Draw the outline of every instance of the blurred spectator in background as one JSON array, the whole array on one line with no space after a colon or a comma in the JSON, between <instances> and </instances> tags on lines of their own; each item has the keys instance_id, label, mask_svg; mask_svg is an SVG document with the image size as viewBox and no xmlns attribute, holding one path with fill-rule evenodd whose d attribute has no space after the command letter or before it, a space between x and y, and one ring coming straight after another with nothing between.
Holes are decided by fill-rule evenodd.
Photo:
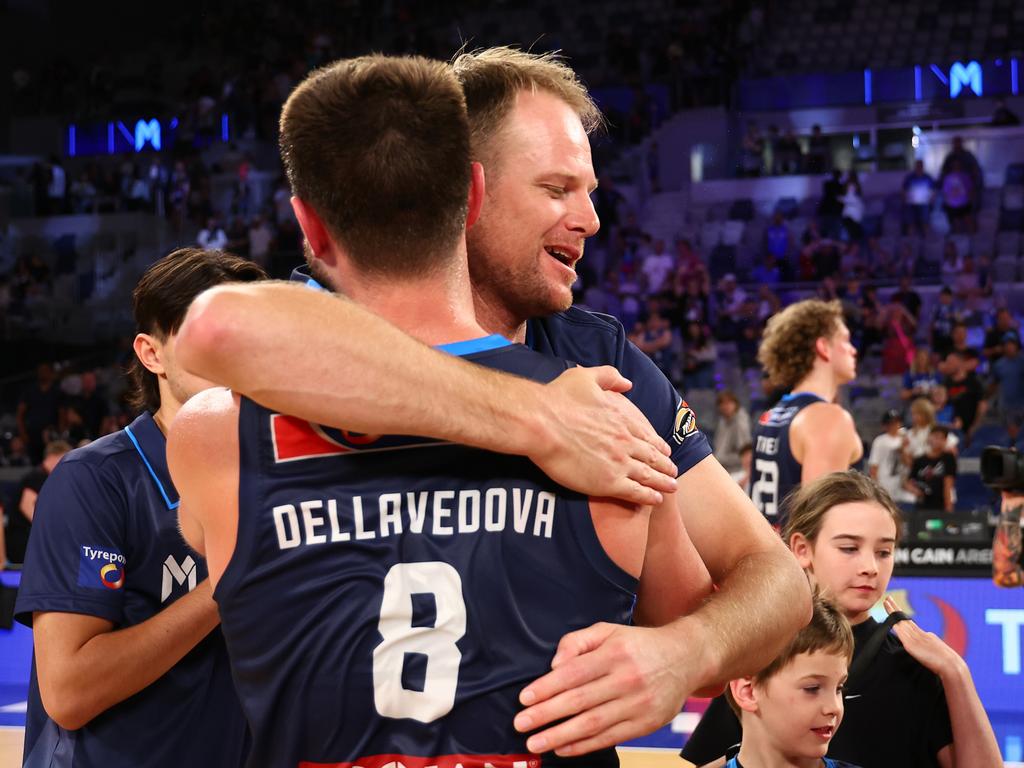
<instances>
[{"instance_id":1,"label":"blurred spectator in background","mask_svg":"<svg viewBox=\"0 0 1024 768\"><path fill-rule=\"evenodd\" d=\"M903 235L914 234L923 236L927 233L929 217L937 183L930 175L925 172L923 162L916 160L912 171L904 178L903 187Z\"/></svg>"},{"instance_id":2,"label":"blurred spectator in background","mask_svg":"<svg viewBox=\"0 0 1024 768\"><path fill-rule=\"evenodd\" d=\"M0 466L9 467L29 467L34 465L28 452L25 440L18 435L12 435L3 449L0 453Z\"/></svg>"},{"instance_id":3,"label":"blurred spectator in background","mask_svg":"<svg viewBox=\"0 0 1024 768\"><path fill-rule=\"evenodd\" d=\"M801 146L791 126L779 140L777 146L777 173L789 175L802 172L803 159Z\"/></svg>"},{"instance_id":4,"label":"blurred spectator in background","mask_svg":"<svg viewBox=\"0 0 1024 768\"><path fill-rule=\"evenodd\" d=\"M623 201L622 195L615 187L614 180L607 174L601 176L598 187L592 195L596 212L601 223L597 236L598 241L606 241L613 230L619 225L619 207Z\"/></svg>"},{"instance_id":5,"label":"blurred spectator in background","mask_svg":"<svg viewBox=\"0 0 1024 768\"><path fill-rule=\"evenodd\" d=\"M47 363L43 363L37 366L35 379L24 391L18 404L16 413L19 435L24 442L33 464L42 461L46 440L44 432L58 428L60 415L61 395L53 365Z\"/></svg>"},{"instance_id":6,"label":"blurred spectator in background","mask_svg":"<svg viewBox=\"0 0 1024 768\"><path fill-rule=\"evenodd\" d=\"M682 284L677 281L677 293L674 320L676 327L682 328L687 322L696 322L702 325L710 325L711 321L710 304L710 297L707 288L708 279L705 272L703 277L695 275L688 276Z\"/></svg>"},{"instance_id":7,"label":"blurred spectator in background","mask_svg":"<svg viewBox=\"0 0 1024 768\"><path fill-rule=\"evenodd\" d=\"M914 499L905 499L906 493L904 487L906 472L903 456L908 443L908 436L903 428L901 413L897 410L889 410L882 417L883 432L873 440L868 461L869 475L877 482L897 501Z\"/></svg>"},{"instance_id":8,"label":"blurred spectator in background","mask_svg":"<svg viewBox=\"0 0 1024 768\"><path fill-rule=\"evenodd\" d=\"M637 321L630 336L630 341L651 358L657 367L671 380L673 379L674 355L672 348L673 342L672 330L669 322L661 313L657 305L652 302L649 309L646 321Z\"/></svg>"},{"instance_id":9,"label":"blurred spectator in background","mask_svg":"<svg viewBox=\"0 0 1024 768\"><path fill-rule=\"evenodd\" d=\"M89 438L94 439L101 436L101 425L109 410L105 394L99 388L95 371L88 370L80 374L80 389L78 394L70 398L68 404L73 405L80 415L86 433Z\"/></svg>"},{"instance_id":10,"label":"blurred spectator in background","mask_svg":"<svg viewBox=\"0 0 1024 768\"><path fill-rule=\"evenodd\" d=\"M920 295L913 289L911 277L905 274L900 277L898 290L892 294L892 300L899 302L907 309L914 319L915 323L919 321L922 302Z\"/></svg>"},{"instance_id":11,"label":"blurred spectator in background","mask_svg":"<svg viewBox=\"0 0 1024 768\"><path fill-rule=\"evenodd\" d=\"M749 447L752 441L749 412L742 408L736 395L727 389L717 395L717 407L719 418L714 431L713 452L715 456L730 475L739 483L744 479L748 470L744 467L742 456L743 449Z\"/></svg>"},{"instance_id":12,"label":"blurred spectator in background","mask_svg":"<svg viewBox=\"0 0 1024 768\"><path fill-rule=\"evenodd\" d=\"M825 173L830 169L830 150L828 137L824 136L820 125L812 125L812 131L808 141L808 149L806 154L804 172L810 175L815 175Z\"/></svg>"},{"instance_id":13,"label":"blurred spectator in background","mask_svg":"<svg viewBox=\"0 0 1024 768\"><path fill-rule=\"evenodd\" d=\"M991 125L996 127L1005 126L1015 126L1020 124L1020 119L1007 105L1005 99L1000 98L996 102L995 108L992 115L991 121Z\"/></svg>"},{"instance_id":14,"label":"blurred spectator in background","mask_svg":"<svg viewBox=\"0 0 1024 768\"><path fill-rule=\"evenodd\" d=\"M197 238L197 243L202 249L223 250L228 246L228 239L224 230L220 225L218 217L214 216L210 216L207 220L206 224L199 232Z\"/></svg>"},{"instance_id":15,"label":"blurred spectator in background","mask_svg":"<svg viewBox=\"0 0 1024 768\"><path fill-rule=\"evenodd\" d=\"M847 175L844 186L843 193L840 199L842 206L842 221L849 243L858 244L862 241L864 236L862 222L866 210L858 175L855 170L851 170Z\"/></svg>"},{"instance_id":16,"label":"blurred spectator in background","mask_svg":"<svg viewBox=\"0 0 1024 768\"><path fill-rule=\"evenodd\" d=\"M720 281L715 303L717 308L715 335L718 340L727 341L735 339L741 313L741 307L747 297L746 291L738 287L736 276L729 272Z\"/></svg>"},{"instance_id":17,"label":"blurred spectator in background","mask_svg":"<svg viewBox=\"0 0 1024 768\"><path fill-rule=\"evenodd\" d=\"M757 123L749 120L741 146L740 159L740 177L757 177L762 175L764 163L764 153L765 143Z\"/></svg>"},{"instance_id":18,"label":"blurred spectator in background","mask_svg":"<svg viewBox=\"0 0 1024 768\"><path fill-rule=\"evenodd\" d=\"M985 408L983 386L969 359L959 352L953 350L947 357L945 363L946 377L944 382L954 414L953 426L967 435L971 434Z\"/></svg>"},{"instance_id":19,"label":"blurred spectator in background","mask_svg":"<svg viewBox=\"0 0 1024 768\"><path fill-rule=\"evenodd\" d=\"M822 191L822 196L818 206L818 224L822 236L829 239L839 239L843 209L842 197L845 191L842 181L842 173L837 169L823 182Z\"/></svg>"},{"instance_id":20,"label":"blurred spectator in background","mask_svg":"<svg viewBox=\"0 0 1024 768\"><path fill-rule=\"evenodd\" d=\"M930 351L925 347L918 347L915 351L913 361L908 371L904 374L901 392L901 398L905 401L909 401L924 397L928 397L932 389L942 383L942 378L935 365Z\"/></svg>"},{"instance_id":21,"label":"blurred spectator in background","mask_svg":"<svg viewBox=\"0 0 1024 768\"><path fill-rule=\"evenodd\" d=\"M646 287L646 295L659 295L671 288L675 270L675 262L672 255L666 251L664 239L659 239L653 241L650 252L643 259L641 269Z\"/></svg>"},{"instance_id":22,"label":"blurred spectator in background","mask_svg":"<svg viewBox=\"0 0 1024 768\"><path fill-rule=\"evenodd\" d=\"M947 375L952 372L953 363L949 359L951 352L959 355L963 364L967 366L967 370L974 371L979 367L981 361L979 351L968 344L968 329L965 323L959 321L953 326L950 349L946 356L938 365L939 372Z\"/></svg>"},{"instance_id":23,"label":"blurred spectator in background","mask_svg":"<svg viewBox=\"0 0 1024 768\"><path fill-rule=\"evenodd\" d=\"M936 423L952 425L955 419L955 413L949 399L949 393L945 383L932 388L929 397L930 402L933 408Z\"/></svg>"},{"instance_id":24,"label":"blurred spectator in background","mask_svg":"<svg viewBox=\"0 0 1024 768\"><path fill-rule=\"evenodd\" d=\"M914 459L907 479L904 484L905 489L917 499L916 509L922 511L937 511L949 513L953 512L954 485L957 468L957 458L945 448L949 430L941 425L935 425L930 431L928 439L928 449L925 454Z\"/></svg>"},{"instance_id":25,"label":"blurred spectator in background","mask_svg":"<svg viewBox=\"0 0 1024 768\"><path fill-rule=\"evenodd\" d=\"M691 278L697 278L703 283L709 279L707 267L700 257L699 253L694 249L690 241L686 238L678 238L675 243L676 251L676 260L675 290L677 294L683 293L685 283Z\"/></svg>"},{"instance_id":26,"label":"blurred spectator in background","mask_svg":"<svg viewBox=\"0 0 1024 768\"><path fill-rule=\"evenodd\" d=\"M957 233L973 232L975 228L973 216L975 204L975 197L980 193L975 188L969 174L960 160L954 159L949 164L949 168L943 175L941 181L941 188L943 200L943 208L946 214L952 232Z\"/></svg>"},{"instance_id":27,"label":"blurred spectator in background","mask_svg":"<svg viewBox=\"0 0 1024 768\"><path fill-rule=\"evenodd\" d=\"M63 457L72 449L66 441L52 441L45 446L44 457L40 464L22 478L18 493L17 509L11 511L8 515L8 524L6 533L7 561L14 564L22 564L23 562L38 495L46 479Z\"/></svg>"},{"instance_id":28,"label":"blurred spectator in background","mask_svg":"<svg viewBox=\"0 0 1024 768\"><path fill-rule=\"evenodd\" d=\"M933 310L930 326L930 347L939 358L943 359L952 347L952 330L959 320L959 313L954 304L952 290L946 285L939 292L938 301Z\"/></svg>"},{"instance_id":29,"label":"blurred spectator in background","mask_svg":"<svg viewBox=\"0 0 1024 768\"><path fill-rule=\"evenodd\" d=\"M75 214L91 214L96 213L98 191L87 171L82 171L77 178L71 185L70 190L71 212Z\"/></svg>"},{"instance_id":30,"label":"blurred spectator in background","mask_svg":"<svg viewBox=\"0 0 1024 768\"><path fill-rule=\"evenodd\" d=\"M779 264L784 262L790 250L791 240L790 232L782 214L777 212L773 216L771 223L765 230L764 237L764 249L765 255L774 257L775 262Z\"/></svg>"},{"instance_id":31,"label":"blurred spectator in background","mask_svg":"<svg viewBox=\"0 0 1024 768\"><path fill-rule=\"evenodd\" d=\"M913 360L915 348L914 344L917 322L904 305L890 298L889 303L881 313L881 321L883 336L882 361L882 375L903 375L908 369Z\"/></svg>"},{"instance_id":32,"label":"blurred spectator in background","mask_svg":"<svg viewBox=\"0 0 1024 768\"><path fill-rule=\"evenodd\" d=\"M249 258L266 270L269 268L270 255L274 242L275 235L265 216L257 214L250 223L248 231L249 251Z\"/></svg>"},{"instance_id":33,"label":"blurred spectator in background","mask_svg":"<svg viewBox=\"0 0 1024 768\"><path fill-rule=\"evenodd\" d=\"M964 147L962 137L956 136L953 138L951 151L945 156L940 172L940 179L939 183L941 188L943 178L952 171L954 163L959 163L962 171L968 175L971 187L979 196L984 187L984 180L982 170L976 156Z\"/></svg>"},{"instance_id":34,"label":"blurred spectator in background","mask_svg":"<svg viewBox=\"0 0 1024 768\"><path fill-rule=\"evenodd\" d=\"M714 385L714 368L717 357L717 352L715 343L705 326L695 322L689 322L684 326L683 337L683 356L684 360L682 370L684 386L687 389L712 389Z\"/></svg>"},{"instance_id":35,"label":"blurred spectator in background","mask_svg":"<svg viewBox=\"0 0 1024 768\"><path fill-rule=\"evenodd\" d=\"M987 329L983 344L983 355L990 363L999 359L1003 353L1003 346L1007 333L1019 333L1019 325L1008 308L1002 307L997 310L992 327Z\"/></svg>"},{"instance_id":36,"label":"blurred spectator in background","mask_svg":"<svg viewBox=\"0 0 1024 768\"><path fill-rule=\"evenodd\" d=\"M47 167L49 177L46 192L47 204L44 215L60 215L66 212L65 205L67 186L66 173L59 158L55 155L50 155Z\"/></svg>"},{"instance_id":37,"label":"blurred spectator in background","mask_svg":"<svg viewBox=\"0 0 1024 768\"><path fill-rule=\"evenodd\" d=\"M1024 411L1024 357L1020 355L1021 341L1017 332L1010 330L1003 336L1002 355L991 365L992 381L991 394L995 395L1000 414L1003 419L1019 420Z\"/></svg>"},{"instance_id":38,"label":"blurred spectator in background","mask_svg":"<svg viewBox=\"0 0 1024 768\"><path fill-rule=\"evenodd\" d=\"M925 454L928 449L928 436L933 428L939 421L936 417L936 412L930 399L922 397L914 400L910 406L910 427L906 432L907 439L904 452L904 463L909 469L914 459ZM959 439L955 434L949 433L947 440L946 449L955 455L958 449ZM941 385L932 390L944 389Z\"/></svg>"}]
</instances>

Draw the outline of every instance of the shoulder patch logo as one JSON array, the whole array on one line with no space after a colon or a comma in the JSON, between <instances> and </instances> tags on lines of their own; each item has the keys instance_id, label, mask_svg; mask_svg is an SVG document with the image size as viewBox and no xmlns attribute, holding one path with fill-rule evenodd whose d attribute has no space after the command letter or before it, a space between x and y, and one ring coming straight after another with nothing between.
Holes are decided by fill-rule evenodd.
<instances>
[{"instance_id":1,"label":"shoulder patch logo","mask_svg":"<svg viewBox=\"0 0 1024 768\"><path fill-rule=\"evenodd\" d=\"M125 569L126 559L121 553L115 550L97 548L89 546L79 546L80 556L78 578L78 585L88 588L118 590L123 587L125 580Z\"/></svg>"},{"instance_id":2,"label":"shoulder patch logo","mask_svg":"<svg viewBox=\"0 0 1024 768\"><path fill-rule=\"evenodd\" d=\"M676 413L674 421L673 434L673 439L677 444L681 444L687 438L696 433L698 428L695 414L685 400L680 400Z\"/></svg>"}]
</instances>

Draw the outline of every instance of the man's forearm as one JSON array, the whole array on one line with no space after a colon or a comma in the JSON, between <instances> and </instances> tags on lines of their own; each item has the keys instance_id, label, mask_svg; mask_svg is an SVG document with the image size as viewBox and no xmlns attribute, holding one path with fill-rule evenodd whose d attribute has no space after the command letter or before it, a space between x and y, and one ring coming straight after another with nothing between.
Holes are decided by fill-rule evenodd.
<instances>
[{"instance_id":1,"label":"man's forearm","mask_svg":"<svg viewBox=\"0 0 1024 768\"><path fill-rule=\"evenodd\" d=\"M674 627L688 642L684 657L691 657L696 648L703 657L700 665L687 664L703 673L701 679L695 681L698 688L709 687L735 678L754 674L772 661L810 617L810 586L792 554L781 547L777 550L748 555L739 562L707 602L696 612L675 622Z\"/></svg>"},{"instance_id":2,"label":"man's forearm","mask_svg":"<svg viewBox=\"0 0 1024 768\"><path fill-rule=\"evenodd\" d=\"M315 422L361 432L423 435L511 453L526 453L538 422L522 404L538 384L480 368L429 348L358 305L339 296L288 283L223 286L201 295L190 309L176 342L181 362L188 371L239 392L270 408ZM282 359L281 350L288 350L287 362Z\"/></svg>"},{"instance_id":3,"label":"man's forearm","mask_svg":"<svg viewBox=\"0 0 1024 768\"><path fill-rule=\"evenodd\" d=\"M57 705L44 701L49 710L52 706L62 714L53 713L55 719L68 729L81 727L108 709L147 687L164 675L216 627L220 621L209 583L205 580L194 590L144 622L134 626L95 635L67 658L51 660L57 670L40 670L41 683L49 678L43 689L44 695L51 691ZM45 664L51 661L37 652L37 663Z\"/></svg>"},{"instance_id":4,"label":"man's forearm","mask_svg":"<svg viewBox=\"0 0 1024 768\"><path fill-rule=\"evenodd\" d=\"M1018 587L1024 585L1024 570L1021 565L1022 547L1022 531L1020 523L1022 507L1020 503L1011 504L1004 499L1002 510L993 541L993 579L996 585L1003 587Z\"/></svg>"}]
</instances>

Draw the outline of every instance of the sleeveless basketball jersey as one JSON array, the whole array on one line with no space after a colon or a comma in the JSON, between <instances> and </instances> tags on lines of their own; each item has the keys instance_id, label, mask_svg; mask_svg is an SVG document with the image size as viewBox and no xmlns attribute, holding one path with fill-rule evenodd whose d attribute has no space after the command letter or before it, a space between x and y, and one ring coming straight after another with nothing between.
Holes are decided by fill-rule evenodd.
<instances>
[{"instance_id":1,"label":"sleeveless basketball jersey","mask_svg":"<svg viewBox=\"0 0 1024 768\"><path fill-rule=\"evenodd\" d=\"M604 552L593 526L587 499L549 481L529 460L419 438L359 435L313 425L269 411L242 398L239 425L241 482L236 550L215 592L238 691L253 731L252 766L362 766L535 768L561 761L529 754L512 725L522 687L548 671L558 640L566 633L600 621L628 623L637 581L616 566ZM493 348L465 355L479 364L547 382L566 369L567 363L503 341L484 341ZM591 755L579 762L594 765Z\"/></svg>"},{"instance_id":2,"label":"sleeveless basketball jersey","mask_svg":"<svg viewBox=\"0 0 1024 768\"><path fill-rule=\"evenodd\" d=\"M750 495L754 504L774 527L781 528L786 522L785 498L801 483L802 465L793 457L789 436L790 425L798 413L808 406L826 400L808 391L786 394L773 408L762 414L753 432L753 448Z\"/></svg>"}]
</instances>

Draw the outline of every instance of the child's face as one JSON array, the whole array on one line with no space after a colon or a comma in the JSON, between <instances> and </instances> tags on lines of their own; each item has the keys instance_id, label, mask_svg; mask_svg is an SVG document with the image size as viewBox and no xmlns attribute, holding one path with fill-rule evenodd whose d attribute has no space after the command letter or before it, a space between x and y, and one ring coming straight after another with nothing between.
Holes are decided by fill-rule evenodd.
<instances>
[{"instance_id":1,"label":"child's face","mask_svg":"<svg viewBox=\"0 0 1024 768\"><path fill-rule=\"evenodd\" d=\"M845 656L819 651L797 655L791 662L761 685L756 685L758 696L758 711L765 733L779 752L791 760L824 757L830 742L843 717L843 689L847 676L847 660Z\"/></svg>"},{"instance_id":2,"label":"child's face","mask_svg":"<svg viewBox=\"0 0 1024 768\"><path fill-rule=\"evenodd\" d=\"M829 594L842 613L854 624L867 619L869 611L883 596L892 574L896 532L895 522L889 512L874 502L852 502L835 506L826 513L816 540L813 545L796 533L790 544L802 567L812 575L816 583Z\"/></svg>"},{"instance_id":3,"label":"child's face","mask_svg":"<svg viewBox=\"0 0 1024 768\"><path fill-rule=\"evenodd\" d=\"M947 436L940 432L930 432L928 436L928 446L931 453L935 455L941 454L945 449L947 442Z\"/></svg>"}]
</instances>

